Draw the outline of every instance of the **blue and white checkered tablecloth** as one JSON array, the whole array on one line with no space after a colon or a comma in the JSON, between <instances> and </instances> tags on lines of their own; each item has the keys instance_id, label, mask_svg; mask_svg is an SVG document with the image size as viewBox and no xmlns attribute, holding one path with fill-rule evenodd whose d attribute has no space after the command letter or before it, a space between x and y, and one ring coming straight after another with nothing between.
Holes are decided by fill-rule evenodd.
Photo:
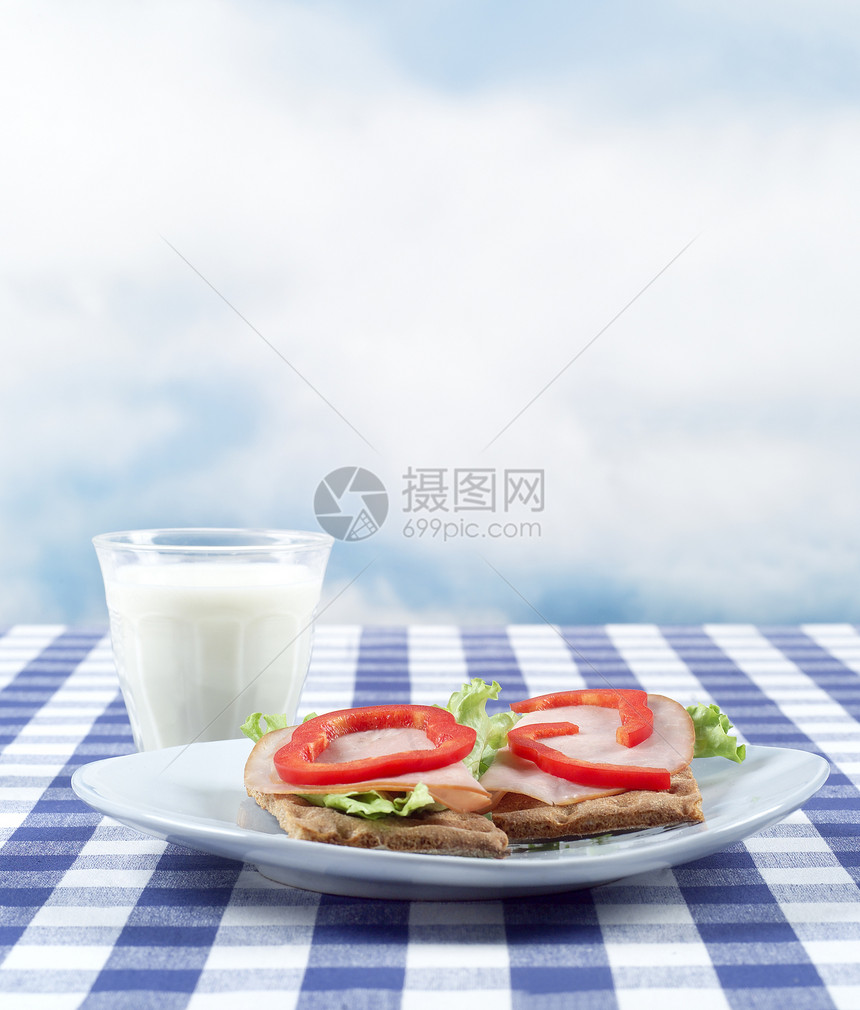
<instances>
[{"instance_id":1,"label":"blue and white checkered tablecloth","mask_svg":"<svg viewBox=\"0 0 860 1010\"><path fill-rule=\"evenodd\" d=\"M860 629L850 625L668 627L625 625L555 629L544 626L371 628L320 626L302 712L389 701L439 702L472 675L500 681L509 700L568 687L613 683L721 705L750 743L793 747L825 755L833 769L827 784L804 808L780 824L705 860L595 888L558 895L484 902L390 902L328 896L285 887L262 878L254 868L146 837L90 810L70 790L70 775L81 764L134 749L104 632L51 626L14 626L0 636L0 1002L4 1010L105 1008L222 1010L268 999L277 1008L518 1008L709 1010L860 1009Z\"/></svg>"}]
</instances>

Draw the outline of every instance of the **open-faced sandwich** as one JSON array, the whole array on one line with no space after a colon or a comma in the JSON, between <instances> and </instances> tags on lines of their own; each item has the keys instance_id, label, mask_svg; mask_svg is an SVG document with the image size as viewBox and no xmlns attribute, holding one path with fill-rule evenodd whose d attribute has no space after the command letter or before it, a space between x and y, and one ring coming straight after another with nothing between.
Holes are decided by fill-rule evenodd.
<instances>
[{"instance_id":1,"label":"open-faced sandwich","mask_svg":"<svg viewBox=\"0 0 860 1010\"><path fill-rule=\"evenodd\" d=\"M486 702L498 697L500 686L475 679L452 696L447 707L396 705L343 710L309 718L299 727L287 727L279 717L253 715L242 729L257 742L245 766L245 790L291 837L342 845L448 855L503 857L510 843L584 837L703 821L701 795L690 767L692 757L721 755L740 762L745 749L726 733L732 726L716 706L684 706L663 696L618 689L580 690L541 696L512 704L510 712L487 716Z\"/></svg>"},{"instance_id":2,"label":"open-faced sandwich","mask_svg":"<svg viewBox=\"0 0 860 1010\"><path fill-rule=\"evenodd\" d=\"M570 691L532 698L510 706L522 718L507 736L509 740L481 781L494 796L493 819L511 841L526 842L586 836L703 821L701 795L689 766L694 754L695 730L690 714L677 702L662 696L647 695L644 691L603 689Z\"/></svg>"},{"instance_id":3,"label":"open-faced sandwich","mask_svg":"<svg viewBox=\"0 0 860 1010\"><path fill-rule=\"evenodd\" d=\"M270 811L290 837L358 847L453 855L501 857L507 853L508 838L485 814L492 806L492 796L478 781L516 718L508 712L489 717L485 708L487 700L498 696L500 685L474 680L452 696L446 708L402 704L343 710L309 718L301 726L277 728L279 717L253 715L242 730L257 742L245 766L245 790L262 808Z\"/></svg>"}]
</instances>

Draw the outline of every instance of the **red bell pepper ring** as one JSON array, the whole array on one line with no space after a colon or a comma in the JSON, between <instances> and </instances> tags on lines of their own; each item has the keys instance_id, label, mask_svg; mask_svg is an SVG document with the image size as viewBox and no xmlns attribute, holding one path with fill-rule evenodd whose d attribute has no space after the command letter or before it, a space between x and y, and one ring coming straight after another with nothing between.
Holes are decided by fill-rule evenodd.
<instances>
[{"instance_id":1,"label":"red bell pepper ring","mask_svg":"<svg viewBox=\"0 0 860 1010\"><path fill-rule=\"evenodd\" d=\"M513 753L532 762L545 772L581 785L612 789L663 791L670 787L670 775L669 770L642 766L616 765L583 761L572 758L553 747L540 741L544 739L576 734L579 730L577 725L567 722L518 725L508 732L508 746Z\"/></svg>"},{"instance_id":2,"label":"red bell pepper ring","mask_svg":"<svg viewBox=\"0 0 860 1010\"><path fill-rule=\"evenodd\" d=\"M387 705L341 710L316 717L296 727L289 742L274 754L274 765L281 779L291 784L312 785L335 785L378 780L415 772L420 773L449 765L465 758L473 748L477 735L475 729L457 723L453 715L445 709L415 705ZM387 728L409 728L423 730L434 745L432 749L410 750L341 762L319 762L318 758L334 740L353 733Z\"/></svg>"},{"instance_id":3,"label":"red bell pepper ring","mask_svg":"<svg viewBox=\"0 0 860 1010\"><path fill-rule=\"evenodd\" d=\"M583 689L540 696L511 704L511 709L519 714L547 710L560 707L583 705L618 709L622 724L616 731L616 741L622 746L633 747L650 737L653 731L653 713L647 704L647 695L645 691L629 689Z\"/></svg>"}]
</instances>

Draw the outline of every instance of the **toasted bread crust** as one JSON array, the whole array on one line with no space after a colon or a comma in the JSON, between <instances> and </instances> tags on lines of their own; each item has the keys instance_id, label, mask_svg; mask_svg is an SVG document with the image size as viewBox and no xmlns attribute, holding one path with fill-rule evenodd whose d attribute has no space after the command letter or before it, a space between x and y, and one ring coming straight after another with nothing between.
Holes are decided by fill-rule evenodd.
<instances>
[{"instance_id":1,"label":"toasted bread crust","mask_svg":"<svg viewBox=\"0 0 860 1010\"><path fill-rule=\"evenodd\" d=\"M273 814L284 831L292 838L347 846L405 852L500 858L508 853L508 841L520 843L570 839L704 821L701 793L689 766L672 776L670 789L665 792L638 790L600 797L566 805L548 805L520 794L508 793L492 812L492 821L482 815L449 811L417 813L407 818L389 816L371 821L314 805L299 796L267 794L248 789L248 794L264 809Z\"/></svg>"},{"instance_id":2,"label":"toasted bread crust","mask_svg":"<svg viewBox=\"0 0 860 1010\"><path fill-rule=\"evenodd\" d=\"M311 804L299 796L269 794L248 790L249 795L264 809L273 814L284 831L292 838L363 848L381 848L396 851L478 857L501 857L507 854L507 837L493 822L481 814L456 812L449 810L414 814L407 818L388 816L375 820L367 820Z\"/></svg>"},{"instance_id":3,"label":"toasted bread crust","mask_svg":"<svg viewBox=\"0 0 860 1010\"><path fill-rule=\"evenodd\" d=\"M672 775L670 788L667 792L633 791L591 799L567 805L548 805L517 794L507 794L493 811L493 821L508 837L511 842L533 842L586 837L616 832L642 830L648 828L702 822L704 817L701 807L702 798L692 770L688 767Z\"/></svg>"}]
</instances>

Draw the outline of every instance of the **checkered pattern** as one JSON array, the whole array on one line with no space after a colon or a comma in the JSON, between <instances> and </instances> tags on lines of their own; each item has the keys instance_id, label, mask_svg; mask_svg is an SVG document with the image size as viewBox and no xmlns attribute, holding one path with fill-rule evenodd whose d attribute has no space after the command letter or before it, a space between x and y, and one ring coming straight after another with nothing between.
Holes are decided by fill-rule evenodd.
<instances>
[{"instance_id":1,"label":"checkered pattern","mask_svg":"<svg viewBox=\"0 0 860 1010\"><path fill-rule=\"evenodd\" d=\"M707 859L586 891L494 902L412 903L348 899L289 889L264 880L253 868L145 837L91 811L71 794L70 774L84 762L132 751L131 735L103 631L18 625L0 637L0 1005L11 1010L105 1008L221 1010L275 997L278 1008L425 1008L541 1008L701 1010L860 1008L860 632L849 625L660 627L627 625L554 629L538 625L496 629L319 627L302 712L386 701L440 702L469 676L500 680L507 698L607 682L669 694L684 702L713 700L730 713L747 742L807 749L827 756L833 768L829 782L803 809L777 826Z\"/></svg>"}]
</instances>

